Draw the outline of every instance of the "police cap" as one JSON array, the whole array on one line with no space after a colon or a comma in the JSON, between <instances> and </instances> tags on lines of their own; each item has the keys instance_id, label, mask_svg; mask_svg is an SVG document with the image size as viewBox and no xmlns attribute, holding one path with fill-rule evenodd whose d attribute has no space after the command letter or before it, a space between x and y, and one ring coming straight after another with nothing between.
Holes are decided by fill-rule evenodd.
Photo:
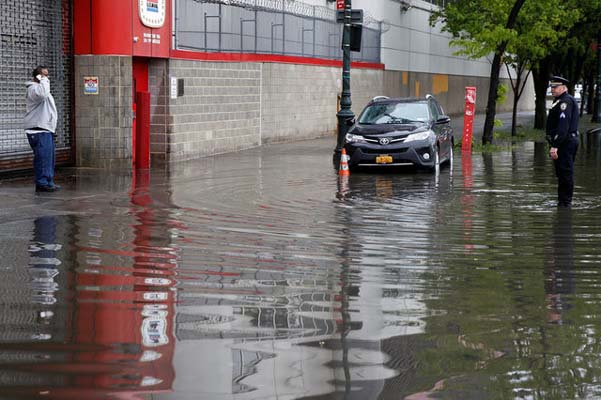
<instances>
[{"instance_id":1,"label":"police cap","mask_svg":"<svg viewBox=\"0 0 601 400\"><path fill-rule=\"evenodd\" d=\"M552 87L563 85L568 85L569 83L570 82L566 79L560 76L553 76L550 78L549 85Z\"/></svg>"}]
</instances>

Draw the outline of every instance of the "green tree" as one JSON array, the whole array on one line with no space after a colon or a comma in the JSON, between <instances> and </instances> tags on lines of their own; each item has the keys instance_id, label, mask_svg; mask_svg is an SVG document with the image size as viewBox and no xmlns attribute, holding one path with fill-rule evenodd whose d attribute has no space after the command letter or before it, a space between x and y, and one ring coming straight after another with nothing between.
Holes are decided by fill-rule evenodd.
<instances>
[{"instance_id":1,"label":"green tree","mask_svg":"<svg viewBox=\"0 0 601 400\"><path fill-rule=\"evenodd\" d=\"M430 21L433 25L438 21L443 23L442 31L451 33L454 38L450 43L461 48L457 53L476 59L493 54L487 103L485 124L482 139L482 144L488 144L492 142L497 100L497 91L500 81L499 77L503 58L509 43L517 39L517 33L515 29L519 13L527 0L499 0L495 1L481 0L469 0L449 4L438 12L433 13Z\"/></svg>"},{"instance_id":2,"label":"green tree","mask_svg":"<svg viewBox=\"0 0 601 400\"><path fill-rule=\"evenodd\" d=\"M514 40L509 43L503 60L510 78L511 86L514 96L513 101L512 136L516 135L516 117L519 100L528 82L532 67L549 54L550 50L556 47L565 34L558 27L567 22L571 24L579 15L561 7L556 8L552 1L526 1L515 26L518 40ZM543 99L546 94L546 89L548 78L545 78Z\"/></svg>"},{"instance_id":3,"label":"green tree","mask_svg":"<svg viewBox=\"0 0 601 400\"><path fill-rule=\"evenodd\" d=\"M452 3L432 15L431 23L443 22L442 30L450 33L453 37L451 44L460 48L456 53L475 59L492 55L490 79L482 144L492 143L494 122L497 102L496 95L500 80L500 72L503 61L522 72L516 76L520 82L511 82L515 93L519 94L523 89L524 81L522 75L534 61L545 57L549 48L570 26L570 2L555 0L498 0L493 2L486 0L470 0Z\"/></svg>"},{"instance_id":4,"label":"green tree","mask_svg":"<svg viewBox=\"0 0 601 400\"><path fill-rule=\"evenodd\" d=\"M549 76L554 74L564 76L571 81L570 90L572 93L574 84L581 80L585 82L585 86L592 87L591 73L595 64L595 55L591 48L591 43L595 42L595 36L601 24L601 0L592 0L584 2L571 0L565 3L565 12L557 25L558 39L553 45L549 46L547 54L532 64L532 70L535 88L536 98L535 128L544 129L546 122L546 106L545 102Z\"/></svg>"}]
</instances>

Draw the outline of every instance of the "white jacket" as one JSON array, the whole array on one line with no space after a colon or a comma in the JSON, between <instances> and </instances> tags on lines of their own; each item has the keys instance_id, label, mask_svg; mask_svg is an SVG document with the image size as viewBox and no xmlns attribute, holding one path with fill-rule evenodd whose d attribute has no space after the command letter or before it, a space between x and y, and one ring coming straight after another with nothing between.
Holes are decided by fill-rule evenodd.
<instances>
[{"instance_id":1,"label":"white jacket","mask_svg":"<svg viewBox=\"0 0 601 400\"><path fill-rule=\"evenodd\" d=\"M42 130L46 130L53 133L56 132L57 120L57 111L54 99L50 91L50 81L46 78L42 78L41 83L33 82L27 82L26 107L26 113L24 117L24 128L25 130L38 128Z\"/></svg>"}]
</instances>

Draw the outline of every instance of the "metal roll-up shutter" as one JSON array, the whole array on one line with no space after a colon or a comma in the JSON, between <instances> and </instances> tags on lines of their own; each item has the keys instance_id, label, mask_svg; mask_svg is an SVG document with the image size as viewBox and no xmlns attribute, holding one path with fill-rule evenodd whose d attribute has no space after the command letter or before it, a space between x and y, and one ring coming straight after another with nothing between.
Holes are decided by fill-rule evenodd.
<instances>
[{"instance_id":1,"label":"metal roll-up shutter","mask_svg":"<svg viewBox=\"0 0 601 400\"><path fill-rule=\"evenodd\" d=\"M50 69L51 90L56 102L59 118L56 135L57 163L63 164L71 162L72 129L71 114L73 109L72 95L71 6L69 0L13 0L0 2L0 172L11 170L31 168L31 152L22 125L22 121L25 110L25 83L31 79L31 72L36 65L45 65Z\"/></svg>"}]
</instances>

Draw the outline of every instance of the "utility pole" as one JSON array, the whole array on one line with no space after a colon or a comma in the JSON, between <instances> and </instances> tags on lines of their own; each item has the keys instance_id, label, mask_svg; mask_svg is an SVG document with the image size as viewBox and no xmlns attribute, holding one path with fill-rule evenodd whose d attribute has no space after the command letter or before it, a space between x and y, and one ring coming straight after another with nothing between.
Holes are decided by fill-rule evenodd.
<instances>
[{"instance_id":1,"label":"utility pole","mask_svg":"<svg viewBox=\"0 0 601 400\"><path fill-rule=\"evenodd\" d=\"M597 60L597 70L596 83L595 98L592 122L601 123L601 28L598 29L597 36L596 50Z\"/></svg>"},{"instance_id":2,"label":"utility pole","mask_svg":"<svg viewBox=\"0 0 601 400\"><path fill-rule=\"evenodd\" d=\"M342 43L343 53L342 80L342 91L340 103L340 109L337 114L338 122L338 129L337 144L334 156L339 157L343 147L346 134L349 129L348 121L352 120L355 116L351 109L352 102L351 99L350 80L351 68L351 34L352 16L351 11L352 9L351 0L344 0L344 23Z\"/></svg>"}]
</instances>

